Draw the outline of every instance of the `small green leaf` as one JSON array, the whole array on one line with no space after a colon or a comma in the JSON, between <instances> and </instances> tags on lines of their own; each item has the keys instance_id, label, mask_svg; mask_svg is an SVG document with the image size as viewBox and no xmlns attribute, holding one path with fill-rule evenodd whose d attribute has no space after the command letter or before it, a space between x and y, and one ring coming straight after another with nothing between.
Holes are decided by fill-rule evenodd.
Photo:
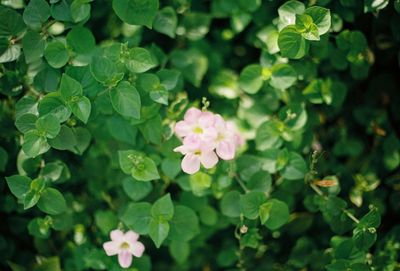
<instances>
[{"instance_id":1,"label":"small green leaf","mask_svg":"<svg viewBox=\"0 0 400 271\"><path fill-rule=\"evenodd\" d=\"M164 196L158 199L153 205L151 209L151 213L154 218L158 218L162 220L169 221L173 217L174 213L174 207L171 198L170 194L169 193Z\"/></svg>"},{"instance_id":2,"label":"small green leaf","mask_svg":"<svg viewBox=\"0 0 400 271\"><path fill-rule=\"evenodd\" d=\"M125 224L131 229L139 234L147 234L149 231L149 224L152 217L151 212L152 204L145 202L140 203L130 203L122 214L121 221Z\"/></svg>"},{"instance_id":3,"label":"small green leaf","mask_svg":"<svg viewBox=\"0 0 400 271\"><path fill-rule=\"evenodd\" d=\"M22 40L23 50L25 57L26 62L29 63L36 61L42 57L44 53L46 43L42 36L38 33L34 31L28 31L24 36Z\"/></svg>"},{"instance_id":4,"label":"small green leaf","mask_svg":"<svg viewBox=\"0 0 400 271\"><path fill-rule=\"evenodd\" d=\"M280 49L282 56L295 59L299 59L303 57L307 53L309 48L309 44L297 30L294 25L290 25L281 30L279 34L278 41L278 45Z\"/></svg>"},{"instance_id":5,"label":"small green leaf","mask_svg":"<svg viewBox=\"0 0 400 271\"><path fill-rule=\"evenodd\" d=\"M252 191L248 193L247 193L240 198L240 209L244 216L249 219L255 219L258 217L259 213L259 209L262 204L266 201L266 197L264 193L259 191Z\"/></svg>"},{"instance_id":6,"label":"small green leaf","mask_svg":"<svg viewBox=\"0 0 400 271\"><path fill-rule=\"evenodd\" d=\"M162 33L172 38L176 37L175 36L175 33L177 26L178 21L177 16L175 10L171 7L167 6L157 12L157 14L153 22L153 27L155 31Z\"/></svg>"},{"instance_id":7,"label":"small green leaf","mask_svg":"<svg viewBox=\"0 0 400 271\"><path fill-rule=\"evenodd\" d=\"M66 211L67 207L65 199L63 195L57 189L51 188L47 188L43 190L41 194L40 199L37 204L38 208L42 211L46 213L51 215L55 215L60 214Z\"/></svg>"},{"instance_id":8,"label":"small green leaf","mask_svg":"<svg viewBox=\"0 0 400 271\"><path fill-rule=\"evenodd\" d=\"M318 35L322 35L328 32L330 28L331 24L331 19L330 10L325 8L316 6L312 6L312 7L307 8L304 13L304 14L309 15L312 19L318 30Z\"/></svg>"},{"instance_id":9,"label":"small green leaf","mask_svg":"<svg viewBox=\"0 0 400 271\"><path fill-rule=\"evenodd\" d=\"M15 125L20 132L25 133L36 128L35 124L38 118L36 117L38 116L28 113L26 114L24 114L16 118Z\"/></svg>"},{"instance_id":10,"label":"small green leaf","mask_svg":"<svg viewBox=\"0 0 400 271\"><path fill-rule=\"evenodd\" d=\"M358 227L354 229L352 238L356 247L360 250L365 251L367 251L375 242L377 238L376 229L373 227L366 228L366 227Z\"/></svg>"},{"instance_id":11,"label":"small green leaf","mask_svg":"<svg viewBox=\"0 0 400 271\"><path fill-rule=\"evenodd\" d=\"M302 2L293 0L291 0L286 2L281 6L279 7L278 12L280 20L281 21L283 22L285 26L287 25L291 25L295 24L295 20L296 14L302 14L305 10L305 6Z\"/></svg>"},{"instance_id":12,"label":"small green leaf","mask_svg":"<svg viewBox=\"0 0 400 271\"><path fill-rule=\"evenodd\" d=\"M143 182L135 180L131 177L126 177L123 181L122 185L125 192L128 197L134 201L138 201L144 198L152 191L153 187L153 186L151 182Z\"/></svg>"},{"instance_id":13,"label":"small green leaf","mask_svg":"<svg viewBox=\"0 0 400 271\"><path fill-rule=\"evenodd\" d=\"M90 71L95 79L99 82L106 85L110 84L118 75L117 73L116 66L112 61L107 58L103 57L94 57L90 65Z\"/></svg>"},{"instance_id":14,"label":"small green leaf","mask_svg":"<svg viewBox=\"0 0 400 271\"><path fill-rule=\"evenodd\" d=\"M36 127L39 132L40 133L44 133L46 137L51 138L53 138L57 136L60 130L60 124L58 120L55 116L51 115L47 115L40 117L36 122Z\"/></svg>"},{"instance_id":15,"label":"small green leaf","mask_svg":"<svg viewBox=\"0 0 400 271\"><path fill-rule=\"evenodd\" d=\"M289 217L289 210L287 205L285 202L275 199L268 199L267 202L260 206L260 216L261 220L266 227L271 230L275 230L283 226L288 221Z\"/></svg>"},{"instance_id":16,"label":"small green leaf","mask_svg":"<svg viewBox=\"0 0 400 271\"><path fill-rule=\"evenodd\" d=\"M272 73L270 83L271 86L275 88L284 90L290 87L296 82L297 78L297 74L293 67L288 64L276 64L272 69Z\"/></svg>"},{"instance_id":17,"label":"small green leaf","mask_svg":"<svg viewBox=\"0 0 400 271\"><path fill-rule=\"evenodd\" d=\"M123 172L127 174L131 174L134 179L141 181L149 181L154 180L160 178L155 162L150 158L145 155L141 152L136 151L132 150L128 150L124 151L118 151L119 159L119 163L121 168Z\"/></svg>"},{"instance_id":18,"label":"small green leaf","mask_svg":"<svg viewBox=\"0 0 400 271\"><path fill-rule=\"evenodd\" d=\"M0 27L0 37L8 37L12 36L17 37L23 33L26 28L22 16L16 11L10 8L5 8L2 4L0 11L0 16L1 20Z\"/></svg>"},{"instance_id":19,"label":"small green leaf","mask_svg":"<svg viewBox=\"0 0 400 271\"><path fill-rule=\"evenodd\" d=\"M253 65L246 66L242 71L240 74L239 81L239 86L246 92L250 94L254 94L258 92L261 88L263 84L264 81L262 75L262 68L260 65L256 64L251 64Z\"/></svg>"},{"instance_id":20,"label":"small green leaf","mask_svg":"<svg viewBox=\"0 0 400 271\"><path fill-rule=\"evenodd\" d=\"M84 123L86 124L89 118L91 111L91 104L90 100L86 97L85 96L81 96L75 101L70 102L68 105L69 108L74 115Z\"/></svg>"},{"instance_id":21,"label":"small green leaf","mask_svg":"<svg viewBox=\"0 0 400 271\"><path fill-rule=\"evenodd\" d=\"M96 212L94 218L95 218L95 222L97 226L101 231L104 235L106 235L113 230L118 227L118 219L115 214L111 211L102 211L102 210Z\"/></svg>"},{"instance_id":22,"label":"small green leaf","mask_svg":"<svg viewBox=\"0 0 400 271\"><path fill-rule=\"evenodd\" d=\"M7 184L11 192L14 196L18 198L22 198L30 189L30 185L32 181L29 177L25 176L18 175L14 175L12 176L6 177Z\"/></svg>"},{"instance_id":23,"label":"small green leaf","mask_svg":"<svg viewBox=\"0 0 400 271\"><path fill-rule=\"evenodd\" d=\"M44 53L45 58L51 67L55 68L59 68L63 67L67 63L69 59L69 55L64 43L60 41L55 40L47 44Z\"/></svg>"},{"instance_id":24,"label":"small green leaf","mask_svg":"<svg viewBox=\"0 0 400 271\"><path fill-rule=\"evenodd\" d=\"M186 242L194 238L200 231L198 218L195 212L190 208L185 206L180 205L176 206L174 215L171 221L169 221L170 225L170 229L168 237L174 241L179 241Z\"/></svg>"},{"instance_id":25,"label":"small green leaf","mask_svg":"<svg viewBox=\"0 0 400 271\"><path fill-rule=\"evenodd\" d=\"M48 114L53 116L58 119L60 123L67 121L71 115L71 111L65 105L62 99L61 98L60 92L53 92L44 96L39 102L38 107L39 115L41 116L48 115Z\"/></svg>"},{"instance_id":26,"label":"small green leaf","mask_svg":"<svg viewBox=\"0 0 400 271\"><path fill-rule=\"evenodd\" d=\"M30 27L34 29L39 29L42 25L50 16L50 7L46 0L31 0L24 10L23 17L24 22Z\"/></svg>"},{"instance_id":27,"label":"small green leaf","mask_svg":"<svg viewBox=\"0 0 400 271\"><path fill-rule=\"evenodd\" d=\"M46 152L50 149L50 145L48 144L45 136L37 135L37 131L33 130L32 131L28 131L24 136L24 142L22 146L22 149L27 156L30 157L35 157Z\"/></svg>"},{"instance_id":28,"label":"small green leaf","mask_svg":"<svg viewBox=\"0 0 400 271\"><path fill-rule=\"evenodd\" d=\"M127 117L131 117L136 119L140 119L141 100L138 92L135 87L130 84L130 83L126 81L121 81L115 89L110 90L110 95L111 103L114 109L120 114Z\"/></svg>"},{"instance_id":29,"label":"small green leaf","mask_svg":"<svg viewBox=\"0 0 400 271\"><path fill-rule=\"evenodd\" d=\"M281 173L282 177L287 179L290 180L294 180L303 179L308 170L307 167L306 163L303 158L302 156L295 152L291 152L289 157L289 161L288 163L280 173Z\"/></svg>"},{"instance_id":30,"label":"small green leaf","mask_svg":"<svg viewBox=\"0 0 400 271\"><path fill-rule=\"evenodd\" d=\"M62 76L60 85L60 89L61 97L66 103L70 102L71 98L73 98L76 96L82 96L83 92L82 85L77 81L71 77L64 73Z\"/></svg>"},{"instance_id":31,"label":"small green leaf","mask_svg":"<svg viewBox=\"0 0 400 271\"><path fill-rule=\"evenodd\" d=\"M70 7L70 11L72 19L75 22L80 22L84 20L90 16L91 7L87 0L73 0Z\"/></svg>"},{"instance_id":32,"label":"small green leaf","mask_svg":"<svg viewBox=\"0 0 400 271\"><path fill-rule=\"evenodd\" d=\"M73 50L77 53L83 54L91 52L94 48L96 43L95 39L91 31L88 29L84 27L79 26L71 29L66 36L67 44L72 47Z\"/></svg>"},{"instance_id":33,"label":"small green leaf","mask_svg":"<svg viewBox=\"0 0 400 271\"><path fill-rule=\"evenodd\" d=\"M144 48L136 47L130 49L126 61L126 66L129 71L136 73L142 73L147 71L152 68L157 67L158 63L157 59L153 56L151 52Z\"/></svg>"},{"instance_id":34,"label":"small green leaf","mask_svg":"<svg viewBox=\"0 0 400 271\"><path fill-rule=\"evenodd\" d=\"M158 249L167 237L170 229L170 226L168 222L159 219L151 218L149 226L149 235L155 244Z\"/></svg>"},{"instance_id":35,"label":"small green leaf","mask_svg":"<svg viewBox=\"0 0 400 271\"><path fill-rule=\"evenodd\" d=\"M159 0L113 0L113 8L118 17L123 21L128 24L137 25L144 25L148 27L148 28L152 28L153 19L155 18L159 5Z\"/></svg>"},{"instance_id":36,"label":"small green leaf","mask_svg":"<svg viewBox=\"0 0 400 271\"><path fill-rule=\"evenodd\" d=\"M230 191L223 196L220 203L220 206L222 214L228 217L233 217L233 218L241 216L240 215L240 193L237 191Z\"/></svg>"}]
</instances>

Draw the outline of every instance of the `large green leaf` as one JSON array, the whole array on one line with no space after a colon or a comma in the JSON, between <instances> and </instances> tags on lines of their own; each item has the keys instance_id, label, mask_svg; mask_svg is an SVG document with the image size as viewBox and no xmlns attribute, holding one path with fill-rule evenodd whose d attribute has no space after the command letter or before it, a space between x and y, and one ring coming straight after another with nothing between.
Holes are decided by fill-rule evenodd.
<instances>
[{"instance_id":1,"label":"large green leaf","mask_svg":"<svg viewBox=\"0 0 400 271\"><path fill-rule=\"evenodd\" d=\"M136 119L140 119L141 100L138 92L135 87L130 84L130 83L126 81L121 81L115 89L110 89L110 95L111 103L114 109L120 114L127 117L131 117Z\"/></svg>"},{"instance_id":2,"label":"large green leaf","mask_svg":"<svg viewBox=\"0 0 400 271\"><path fill-rule=\"evenodd\" d=\"M144 25L148 27L148 28L152 28L153 20L156 15L159 5L159 0L113 0L113 8L118 17L123 21L129 24L138 25Z\"/></svg>"}]
</instances>

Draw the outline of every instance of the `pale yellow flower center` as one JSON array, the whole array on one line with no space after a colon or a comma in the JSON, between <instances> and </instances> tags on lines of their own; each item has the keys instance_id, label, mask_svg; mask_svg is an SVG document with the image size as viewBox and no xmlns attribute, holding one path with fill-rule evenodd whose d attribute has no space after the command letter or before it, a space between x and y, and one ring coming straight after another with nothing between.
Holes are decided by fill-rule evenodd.
<instances>
[{"instance_id":1,"label":"pale yellow flower center","mask_svg":"<svg viewBox=\"0 0 400 271\"><path fill-rule=\"evenodd\" d=\"M203 133L203 129L201 127L197 126L193 128L193 132L196 134L202 134Z\"/></svg>"},{"instance_id":2,"label":"pale yellow flower center","mask_svg":"<svg viewBox=\"0 0 400 271\"><path fill-rule=\"evenodd\" d=\"M122 244L121 242L120 248L125 250L129 249L130 246L129 245L127 242L123 242Z\"/></svg>"}]
</instances>

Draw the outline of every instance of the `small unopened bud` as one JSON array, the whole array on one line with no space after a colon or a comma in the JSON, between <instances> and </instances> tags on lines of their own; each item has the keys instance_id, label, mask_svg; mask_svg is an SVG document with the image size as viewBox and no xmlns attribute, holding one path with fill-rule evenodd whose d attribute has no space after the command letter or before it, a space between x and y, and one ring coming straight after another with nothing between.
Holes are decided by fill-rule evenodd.
<instances>
[{"instance_id":1,"label":"small unopened bud","mask_svg":"<svg viewBox=\"0 0 400 271\"><path fill-rule=\"evenodd\" d=\"M248 229L249 228L245 225L243 225L242 227L241 225L240 232L242 234L243 234L247 233Z\"/></svg>"}]
</instances>

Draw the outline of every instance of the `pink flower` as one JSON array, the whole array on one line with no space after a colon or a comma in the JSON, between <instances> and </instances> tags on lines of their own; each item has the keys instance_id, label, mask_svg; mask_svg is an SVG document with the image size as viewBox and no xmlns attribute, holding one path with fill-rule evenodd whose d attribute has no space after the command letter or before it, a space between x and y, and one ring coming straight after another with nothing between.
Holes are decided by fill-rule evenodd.
<instances>
[{"instance_id":1,"label":"pink flower","mask_svg":"<svg viewBox=\"0 0 400 271\"><path fill-rule=\"evenodd\" d=\"M121 267L127 268L131 265L132 261L132 255L136 257L141 257L145 249L143 244L138 241L139 235L132 231L128 231L124 233L119 229L111 231L110 235L111 241L106 242L102 245L107 255L110 256L118 255L118 261Z\"/></svg>"},{"instance_id":2,"label":"pink flower","mask_svg":"<svg viewBox=\"0 0 400 271\"><path fill-rule=\"evenodd\" d=\"M183 171L189 174L193 174L200 170L201 165L208 169L214 167L218 161L218 157L224 160L230 160L234 158L236 150L239 146L243 144L243 139L238 133L234 124L230 122L226 122L219 114L214 114L207 111L201 111L195 108L191 108L185 113L184 120L178 122L175 126L175 132L183 141L184 144L174 149L175 152L179 152L185 155L182 161L181 166Z\"/></svg>"},{"instance_id":3,"label":"pink flower","mask_svg":"<svg viewBox=\"0 0 400 271\"><path fill-rule=\"evenodd\" d=\"M200 163L207 169L214 167L218 162L218 158L214 151L213 152L214 146L207 146L207 144L202 144L201 140L190 138L184 138L184 144L174 149L175 152L180 152L185 155L181 163L182 170L186 173L193 174L200 170Z\"/></svg>"},{"instance_id":4,"label":"pink flower","mask_svg":"<svg viewBox=\"0 0 400 271\"><path fill-rule=\"evenodd\" d=\"M210 112L203 112L195 108L191 108L186 111L183 121L176 122L175 129L175 133L180 137L184 137L188 136L194 139L198 139L206 141L211 141L215 139L217 135L216 131L214 127L214 115Z\"/></svg>"}]
</instances>

